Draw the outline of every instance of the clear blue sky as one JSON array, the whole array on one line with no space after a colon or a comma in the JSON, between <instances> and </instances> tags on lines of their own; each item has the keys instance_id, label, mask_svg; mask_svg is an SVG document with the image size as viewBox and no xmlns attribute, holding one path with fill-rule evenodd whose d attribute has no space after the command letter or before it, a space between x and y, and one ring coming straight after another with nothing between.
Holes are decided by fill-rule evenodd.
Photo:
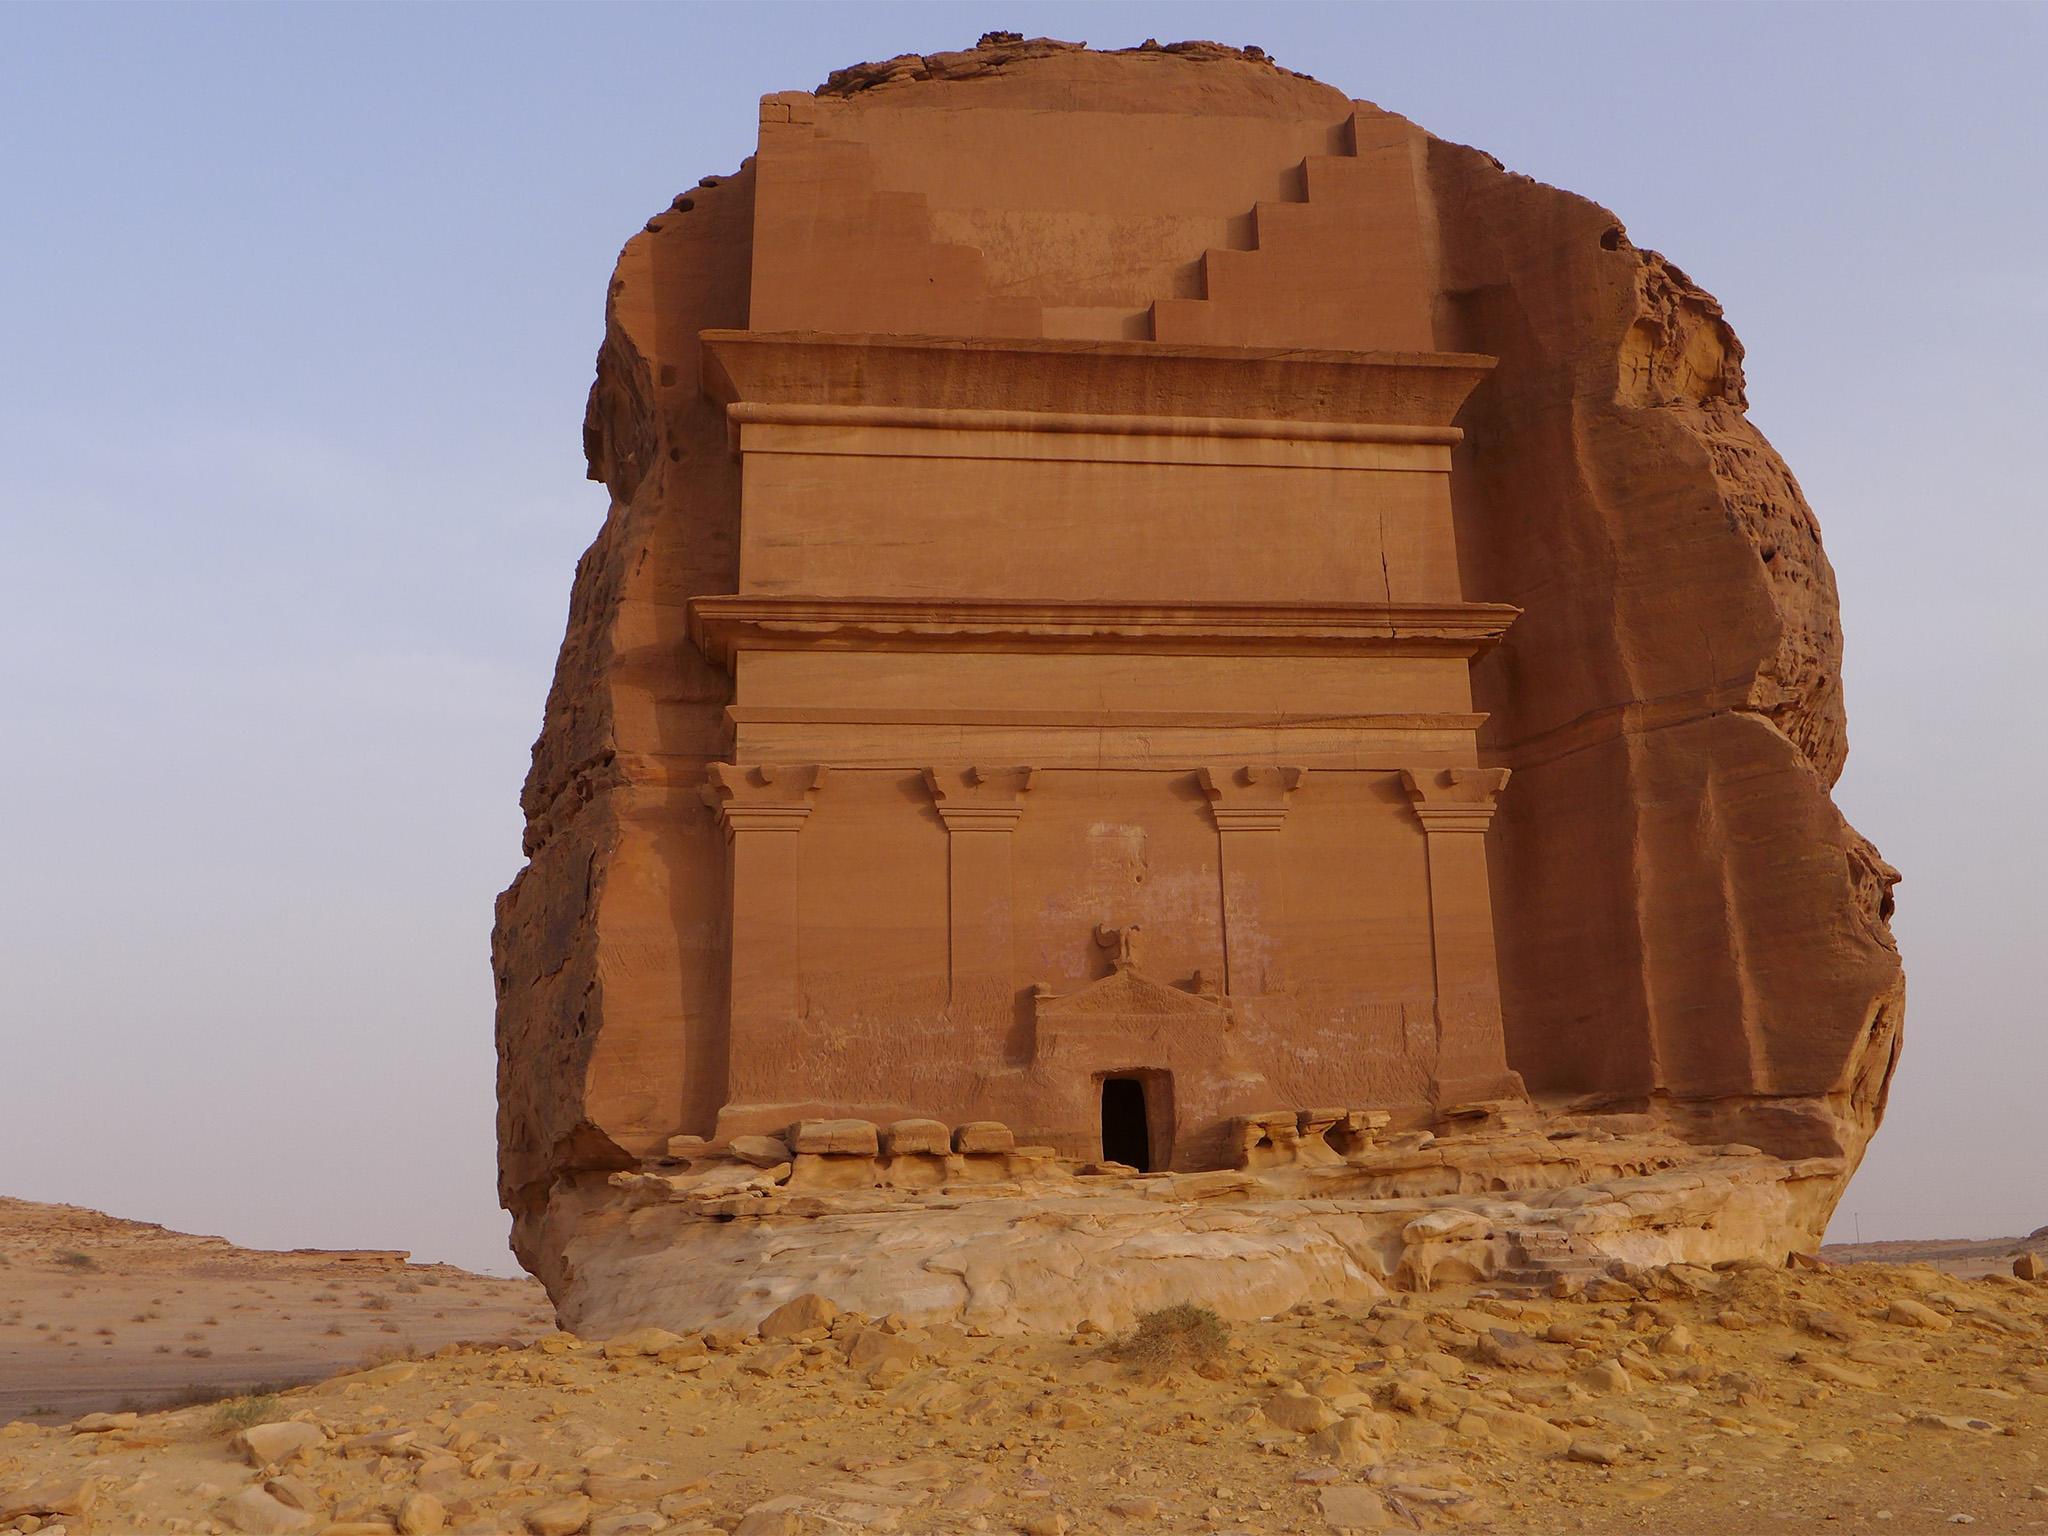
<instances>
[{"instance_id":1,"label":"clear blue sky","mask_svg":"<svg viewBox=\"0 0 2048 1536\"><path fill-rule=\"evenodd\" d=\"M1603 203L1720 297L1748 347L1753 416L1790 460L1821 517L1844 590L1852 754L1841 802L1906 875L1897 925L1911 974L1908 1050L1890 1124L1842 1209L1868 1236L2025 1230L2048 1221L2038 1100L2048 1069L2041 1005L2044 726L2043 493L2048 7L1623 5L149 5L12 5L0 8L0 782L11 825L0 862L0 1192L80 1202L260 1244L395 1245L481 1267L508 1267L493 1190L490 901L519 865L518 791L561 631L572 566L605 511L580 462L580 419L616 249L673 195L751 151L758 98L858 60L968 45L994 27L1113 45L1196 36L1246 44Z\"/></svg>"}]
</instances>

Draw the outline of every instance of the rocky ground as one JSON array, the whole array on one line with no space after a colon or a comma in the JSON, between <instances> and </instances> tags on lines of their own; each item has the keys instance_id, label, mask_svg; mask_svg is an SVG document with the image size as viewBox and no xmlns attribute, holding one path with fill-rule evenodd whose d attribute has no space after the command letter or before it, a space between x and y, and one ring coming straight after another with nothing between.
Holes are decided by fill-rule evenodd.
<instances>
[{"instance_id":1,"label":"rocky ground","mask_svg":"<svg viewBox=\"0 0 2048 1536\"><path fill-rule=\"evenodd\" d=\"M1442 1529L1538 1536L1607 1532L1928 1531L1966 1524L1997 1532L2048 1529L2048 1286L2009 1275L1963 1279L1928 1266L1864 1265L1637 1270L1563 1297L1459 1286L1151 1340L1084 1330L1070 1337L997 1337L950 1325L920 1328L798 1300L744 1330L456 1344L295 1389L161 1412L0 1427L0 1522L24 1531L468 1532L792 1536L844 1532L1298 1532ZM54 1303L70 1277L40 1266L34 1274Z\"/></svg>"},{"instance_id":2,"label":"rocky ground","mask_svg":"<svg viewBox=\"0 0 2048 1536\"><path fill-rule=\"evenodd\" d=\"M533 1281L488 1278L446 1265L408 1265L403 1254L378 1252L262 1252L83 1209L0 1198L0 1418L69 1416L95 1409L160 1407L274 1383L299 1384L366 1361L437 1347L453 1339L532 1335L553 1325L545 1295Z\"/></svg>"}]
</instances>

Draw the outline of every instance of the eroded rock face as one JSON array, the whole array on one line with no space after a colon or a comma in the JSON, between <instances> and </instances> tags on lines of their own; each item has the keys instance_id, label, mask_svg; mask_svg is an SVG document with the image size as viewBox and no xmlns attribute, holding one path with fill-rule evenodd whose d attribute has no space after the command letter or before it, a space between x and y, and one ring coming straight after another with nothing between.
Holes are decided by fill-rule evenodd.
<instances>
[{"instance_id":1,"label":"eroded rock face","mask_svg":"<svg viewBox=\"0 0 2048 1536\"><path fill-rule=\"evenodd\" d=\"M1623 1115L1632 1133L1755 1146L1795 1174L1742 1178L1744 1216L1738 1241L1761 1253L1811 1246L1878 1119L1897 1049L1904 980L1887 927L1893 872L1828 799L1845 754L1837 601L1815 522L1787 468L1745 418L1740 347L1713 300L1601 209L1263 59L1203 44L1104 55L1045 40L1003 42L840 72L818 93L764 99L760 156L682 195L621 253L584 436L613 508L577 572L568 631L525 793L528 866L498 903L501 1188L520 1255L571 1313L626 1324L626 1293L667 1297L637 1321L673 1322L675 1277L652 1277L671 1217L628 1217L629 1189L673 1150L735 1201L779 1200L773 1188L887 1188L897 1161L938 1198L961 1170L918 1145L925 1162L794 1148L794 1174L760 1149L799 1122L1011 1122L1031 1145L1001 1153L1038 1171L1120 1154L1185 1169L1228 1164L1235 1128L1300 1113L1315 1145L1364 1114L1441 1128L1467 1098L1529 1093L1544 1112ZM742 406L781 429L836 409L839 431L996 433L999 413L1149 411L1151 439L1322 440L1372 421L1378 445L1435 431L1422 396L1331 362L1328 385L1371 403L1313 411L1297 384L1300 352L1475 354L1445 463L1450 518L1440 547L1358 520L1357 541L1378 540L1382 603L1497 610L1506 637L1470 649L1466 745L1404 725L1335 723L1272 766L1232 741L1175 791L1199 818L1184 849L1155 831L1168 889L1222 837L1280 825L1360 763L1386 770L1365 791L1407 830L1368 846L1421 944L1373 957L1364 980L1316 970L1317 954L1369 944L1384 922L1281 942L1308 963L1244 984L1269 950L1231 947L1229 896L1179 926L1129 890L999 938L946 921L947 837L988 835L1057 804L1058 780L1009 764L1081 761L1045 710L1033 744L1005 738L904 755L841 737L838 757L867 771L902 758L903 785L870 789L776 747L773 732L815 719L762 692L746 638L830 622L842 650L887 644L902 615L739 612L701 600L815 585L817 564L778 567L742 534ZM928 843L896 883L940 914L937 965L805 981L797 964L736 966L732 837L793 826L836 794L866 817L916 814ZM1141 1067L1092 1057L1071 1013L1106 994L1222 1046L1178 1052L1175 1114L1202 1120L1126 1155L1083 1145L1051 1066ZM1432 935L1425 839L1499 793L1482 863L1436 866L1436 893L1476 878L1480 905L1452 913L1461 960L1446 983L1444 911ZM762 972L787 987L787 1061L745 1042ZM838 544L856 597L920 559L914 541L864 567L859 530ZM1195 541L1176 569L1215 584L1264 557ZM1332 911L1358 879L1336 857L1293 896ZM994 976L961 961L1009 942L1052 974ZM1357 1286L1404 1282L1397 1253L1386 1265L1307 1264ZM967 552L937 595L1003 579ZM857 913L813 947L867 956ZM1151 732L1215 701L1162 694ZM910 1043L901 1069L859 1041L893 1029ZM1726 1235L1640 1255L1725 1257ZM1254 1225L1291 1253L1281 1211ZM987 1041L987 1059L953 1058L958 1039ZM1221 584L1187 596L1268 599ZM1019 890L1038 876L1020 840Z\"/></svg>"}]
</instances>

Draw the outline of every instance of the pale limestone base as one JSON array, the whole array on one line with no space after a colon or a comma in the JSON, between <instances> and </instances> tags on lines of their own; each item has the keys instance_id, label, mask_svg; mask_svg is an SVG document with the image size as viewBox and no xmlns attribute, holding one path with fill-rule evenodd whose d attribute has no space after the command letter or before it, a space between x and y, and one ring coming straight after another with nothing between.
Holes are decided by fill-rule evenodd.
<instances>
[{"instance_id":1,"label":"pale limestone base","mask_svg":"<svg viewBox=\"0 0 2048 1536\"><path fill-rule=\"evenodd\" d=\"M1081 1177L1057 1166L1027 1181L905 1189L787 1191L788 1167L756 1170L716 1159L563 1181L554 1188L543 1223L543 1250L560 1257L543 1275L566 1329L601 1338L642 1326L748 1328L785 1299L814 1291L853 1311L1012 1333L1067 1332L1086 1322L1119 1331L1148 1309L1190 1301L1234 1320L1271 1316L1306 1301L1360 1302L1453 1280L1539 1287L1595 1277L1617 1265L1708 1264L1812 1252L1846 1171L1841 1159L1776 1160L1746 1147L1695 1148L1662 1135L1501 1133L1417 1139L1336 1165L1157 1176Z\"/></svg>"}]
</instances>

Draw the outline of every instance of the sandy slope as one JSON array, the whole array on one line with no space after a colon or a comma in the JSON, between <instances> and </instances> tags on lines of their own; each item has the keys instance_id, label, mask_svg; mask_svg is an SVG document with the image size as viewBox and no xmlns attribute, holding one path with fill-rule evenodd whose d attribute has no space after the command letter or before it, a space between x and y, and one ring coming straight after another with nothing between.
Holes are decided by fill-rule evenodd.
<instances>
[{"instance_id":1,"label":"sandy slope","mask_svg":"<svg viewBox=\"0 0 2048 1536\"><path fill-rule=\"evenodd\" d=\"M449 1266L409 1265L400 1253L264 1252L71 1207L0 1198L0 1421L42 1408L66 1415L121 1406L150 1406L262 1382L302 1382L396 1352L433 1348L454 1339L527 1335L552 1325L551 1313L537 1284L478 1276Z\"/></svg>"},{"instance_id":2,"label":"sandy slope","mask_svg":"<svg viewBox=\"0 0 2048 1536\"><path fill-rule=\"evenodd\" d=\"M1305 1532L1450 1528L1533 1536L1636 1531L1682 1536L1761 1531L1948 1532L1957 1514L1988 1532L2048 1531L2048 1285L1911 1266L1649 1270L1582 1295L1509 1297L1463 1287L1345 1308L1322 1306L1236 1329L1205 1370L1140 1377L1102 1337L994 1338L841 1315L790 1337L665 1335L601 1344L548 1333L525 1345L456 1346L256 1400L74 1425L0 1427L0 1526L18 1506L71 1532L345 1528L353 1536L413 1529L820 1536L828 1532ZM468 1318L512 1322L527 1290L453 1274L394 1297L391 1315L361 1310L362 1295L396 1293L400 1269L222 1250L179 1260L156 1287L169 1307L207 1294L250 1347L274 1316L335 1312L369 1344L383 1315L460 1331ZM47 1254L0 1273L82 1312L91 1276L54 1268ZM266 1464L236 1447L237 1426L274 1421L312 1443ZM103 1347L84 1338L42 1347L64 1365Z\"/></svg>"}]
</instances>

